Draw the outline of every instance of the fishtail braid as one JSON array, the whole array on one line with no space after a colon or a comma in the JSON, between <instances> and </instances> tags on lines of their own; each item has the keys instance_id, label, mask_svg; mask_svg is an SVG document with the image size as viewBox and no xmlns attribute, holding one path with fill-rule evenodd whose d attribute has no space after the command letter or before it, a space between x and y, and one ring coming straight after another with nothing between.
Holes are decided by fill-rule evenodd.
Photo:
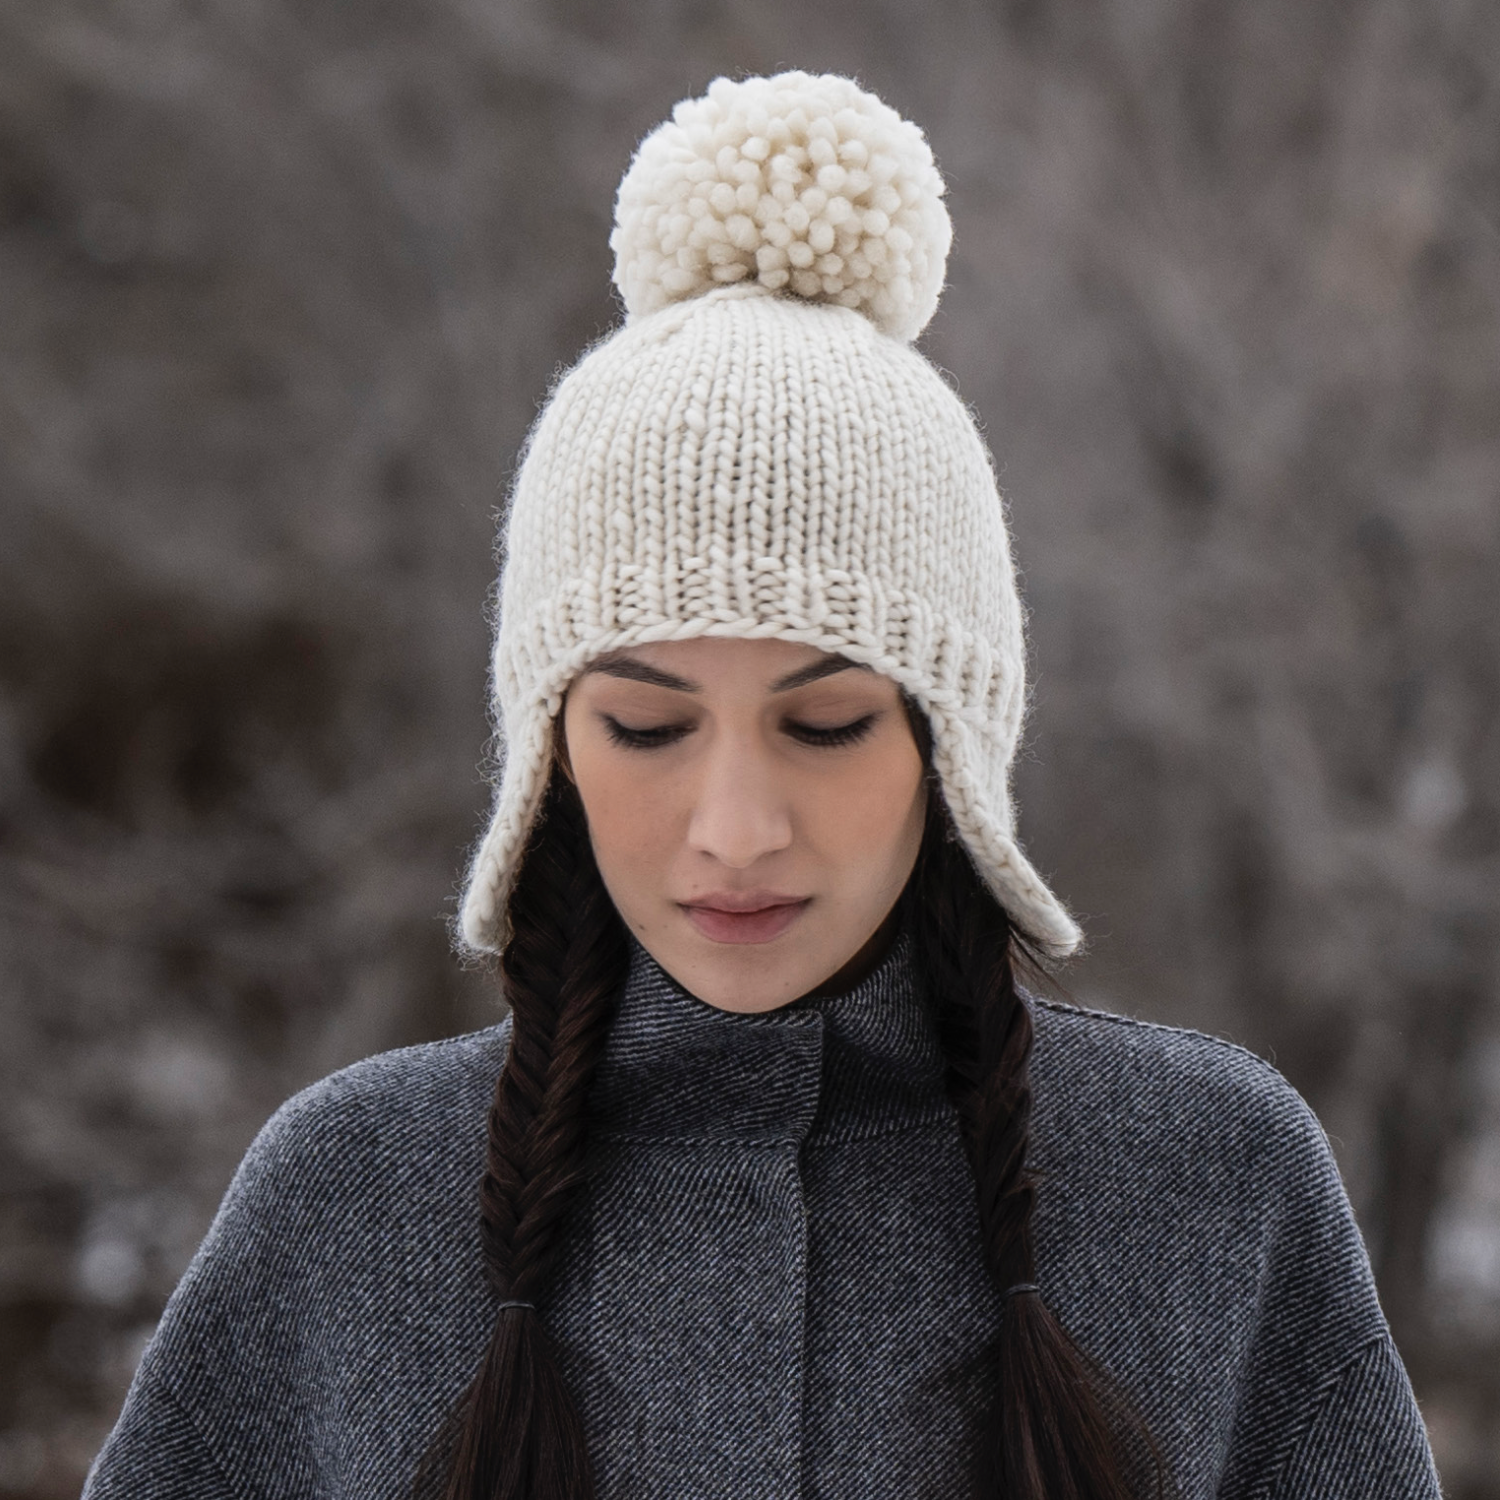
<instances>
[{"instance_id":1,"label":"fishtail braid","mask_svg":"<svg viewBox=\"0 0 1500 1500\"><path fill-rule=\"evenodd\" d=\"M931 736L919 707L907 700L907 714L929 770L927 820L907 898L918 969L926 978L948 1064L947 1082L975 1179L977 1210L985 1254L997 1291L1036 1282L1031 1226L1038 1180L1027 1163L1032 1101L1028 1064L1033 1043L1032 1013L1015 980L1016 953L1040 968L1001 905L984 886L959 838L930 766ZM998 1407L981 1443L977 1477L980 1500L1139 1500L1167 1495L1171 1483L1154 1438L1111 1376L1071 1338L1040 1295L1024 1293L1004 1297L997 1349Z\"/></svg>"},{"instance_id":2,"label":"fishtail braid","mask_svg":"<svg viewBox=\"0 0 1500 1500\"><path fill-rule=\"evenodd\" d=\"M486 1172L480 1189L481 1233L486 1274L500 1302L540 1303L556 1263L568 1213L586 1173L588 1092L628 970L628 935L593 860L582 805L570 779L555 768L510 899L511 938L500 964L512 1018L511 1046L489 1110ZM483 1361L420 1474L419 1491L438 1470L443 1500L589 1500L593 1486L582 1422L537 1307L520 1305L500 1308Z\"/></svg>"}]
</instances>

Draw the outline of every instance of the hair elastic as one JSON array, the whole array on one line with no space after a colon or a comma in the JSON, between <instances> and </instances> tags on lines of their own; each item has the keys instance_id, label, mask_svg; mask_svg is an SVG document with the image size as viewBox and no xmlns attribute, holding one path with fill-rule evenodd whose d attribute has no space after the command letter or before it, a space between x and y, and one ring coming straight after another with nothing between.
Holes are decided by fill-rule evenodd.
<instances>
[{"instance_id":1,"label":"hair elastic","mask_svg":"<svg viewBox=\"0 0 1500 1500\"><path fill-rule=\"evenodd\" d=\"M1010 1286L1002 1295L1002 1300L1010 1298L1012 1295L1030 1293L1040 1293L1041 1289L1039 1285L1034 1283L1020 1283Z\"/></svg>"},{"instance_id":2,"label":"hair elastic","mask_svg":"<svg viewBox=\"0 0 1500 1500\"><path fill-rule=\"evenodd\" d=\"M497 1312L506 1308L513 1307L520 1307L535 1310L535 1304L526 1301L512 1300L507 1300L498 1304Z\"/></svg>"}]
</instances>

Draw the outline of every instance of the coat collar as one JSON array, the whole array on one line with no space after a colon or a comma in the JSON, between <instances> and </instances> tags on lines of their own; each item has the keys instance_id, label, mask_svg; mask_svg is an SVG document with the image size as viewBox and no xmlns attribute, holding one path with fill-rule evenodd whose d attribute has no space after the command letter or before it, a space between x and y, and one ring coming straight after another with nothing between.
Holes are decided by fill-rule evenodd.
<instances>
[{"instance_id":1,"label":"coat collar","mask_svg":"<svg viewBox=\"0 0 1500 1500\"><path fill-rule=\"evenodd\" d=\"M673 979L632 935L630 967L589 1101L594 1131L601 1135L660 1141L716 1141L761 1144L858 1138L928 1123L950 1111L943 1085L945 1063L937 1032L914 971L910 935L903 927L883 960L857 986L840 995L805 998L763 1015L743 1015L722 1011L696 998Z\"/></svg>"}]
</instances>

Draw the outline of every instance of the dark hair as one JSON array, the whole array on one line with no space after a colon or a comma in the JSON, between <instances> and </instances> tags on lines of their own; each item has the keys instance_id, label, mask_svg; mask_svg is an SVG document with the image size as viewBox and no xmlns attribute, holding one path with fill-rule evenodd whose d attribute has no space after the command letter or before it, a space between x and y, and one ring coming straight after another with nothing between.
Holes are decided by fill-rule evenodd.
<instances>
[{"instance_id":1,"label":"dark hair","mask_svg":"<svg viewBox=\"0 0 1500 1500\"><path fill-rule=\"evenodd\" d=\"M497 1300L542 1301L565 1232L568 1207L584 1174L588 1090L628 968L628 936L595 865L580 800L570 778L555 766L510 899L511 938L499 962L513 1018L512 1041L489 1114L487 1166L481 1190L482 1251ZM1015 981L1015 961L1036 959L977 874L956 834L931 766L931 738L925 714L902 694L928 773L927 819L915 870L903 896L922 973L928 974L949 1063L948 1082L974 1173L984 1247L997 1290L1035 1279L1030 1223L1037 1187L1026 1161L1031 1105L1028 1062L1033 1036L1030 1010ZM1011 1500L1140 1500L1162 1493L1166 1481L1156 1442L1103 1369L1077 1346L1038 1295L1007 1297L994 1353L1001 1396L980 1455L976 1495ZM540 1313L516 1306L499 1311L482 1364L427 1455L417 1491L453 1500L586 1500L594 1491L582 1423Z\"/></svg>"}]
</instances>

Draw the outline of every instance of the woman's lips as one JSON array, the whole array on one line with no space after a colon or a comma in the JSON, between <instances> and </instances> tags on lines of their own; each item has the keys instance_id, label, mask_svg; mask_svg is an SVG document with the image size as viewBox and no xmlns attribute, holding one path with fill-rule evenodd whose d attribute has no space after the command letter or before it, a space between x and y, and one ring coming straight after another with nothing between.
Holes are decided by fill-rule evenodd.
<instances>
[{"instance_id":1,"label":"woman's lips","mask_svg":"<svg viewBox=\"0 0 1500 1500\"><path fill-rule=\"evenodd\" d=\"M758 943L770 941L789 929L807 907L811 897L797 901L771 905L757 910L736 912L704 905L683 905L683 910L699 932L713 941L727 943Z\"/></svg>"}]
</instances>

